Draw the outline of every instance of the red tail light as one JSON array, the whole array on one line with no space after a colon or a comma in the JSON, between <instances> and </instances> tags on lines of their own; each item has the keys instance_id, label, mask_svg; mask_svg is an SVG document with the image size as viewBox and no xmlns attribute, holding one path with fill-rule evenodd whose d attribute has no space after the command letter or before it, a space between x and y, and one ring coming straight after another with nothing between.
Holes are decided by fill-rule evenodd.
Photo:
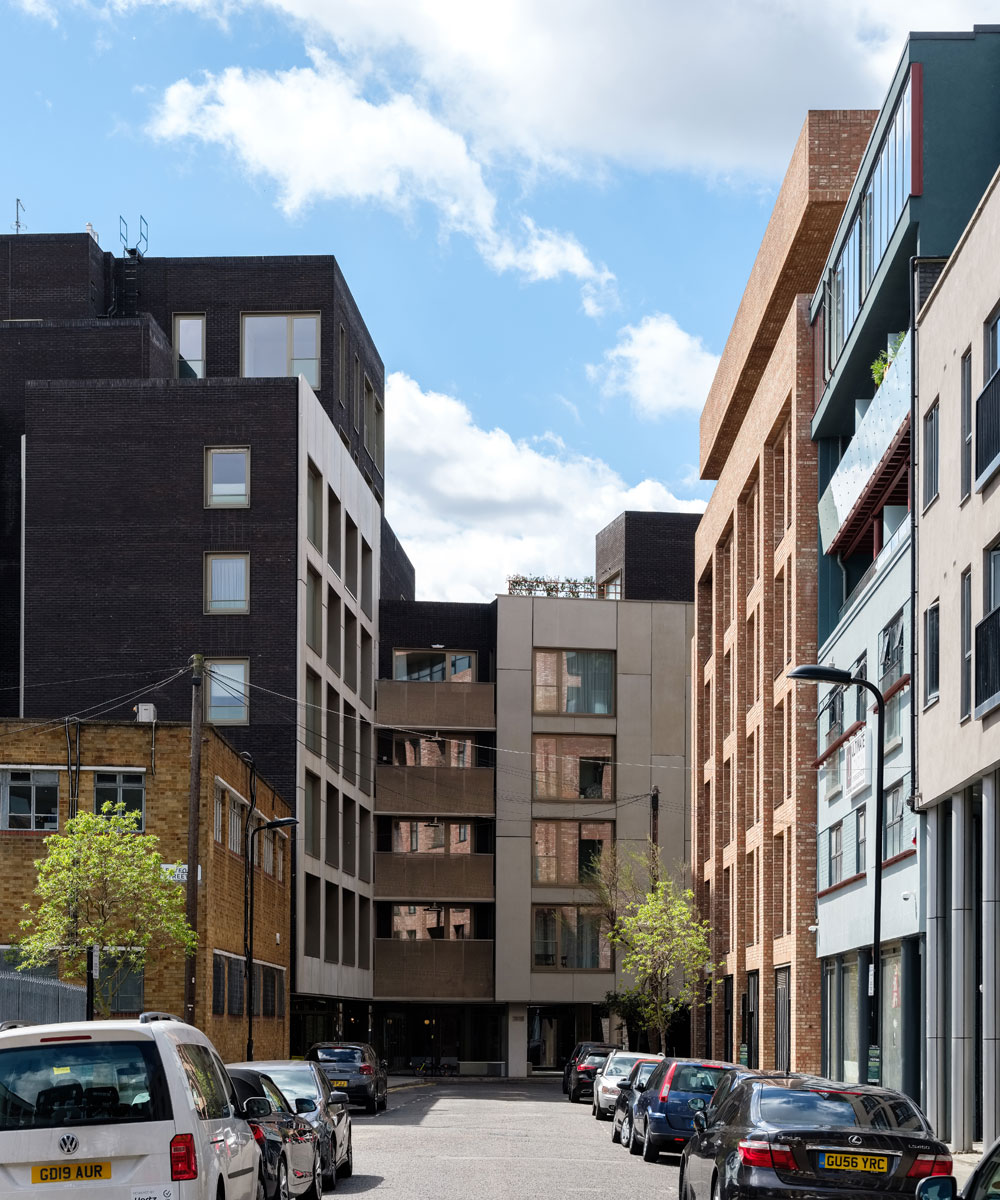
<instances>
[{"instance_id":1,"label":"red tail light","mask_svg":"<svg viewBox=\"0 0 1000 1200\"><path fill-rule=\"evenodd\" d=\"M374 1074L374 1069L371 1065L367 1064L362 1064L360 1067L360 1074L364 1076L370 1076Z\"/></svg>"},{"instance_id":2,"label":"red tail light","mask_svg":"<svg viewBox=\"0 0 1000 1200\"><path fill-rule=\"evenodd\" d=\"M677 1064L675 1060L668 1069L663 1082L659 1095L659 1099L663 1101L667 1097L676 1068Z\"/></svg>"},{"instance_id":3,"label":"red tail light","mask_svg":"<svg viewBox=\"0 0 1000 1200\"><path fill-rule=\"evenodd\" d=\"M192 1180L197 1178L198 1172L194 1138L192 1134L178 1134L171 1139L170 1147L171 1179L175 1181Z\"/></svg>"},{"instance_id":4,"label":"red tail light","mask_svg":"<svg viewBox=\"0 0 1000 1200\"><path fill-rule=\"evenodd\" d=\"M908 1178L923 1178L938 1175L951 1175L953 1164L951 1156L945 1155L939 1155L921 1154L916 1156L913 1164L907 1174Z\"/></svg>"},{"instance_id":5,"label":"red tail light","mask_svg":"<svg viewBox=\"0 0 1000 1200\"><path fill-rule=\"evenodd\" d=\"M257 1143L263 1148L266 1142L266 1137L260 1126L252 1122L249 1122L249 1126Z\"/></svg>"},{"instance_id":6,"label":"red tail light","mask_svg":"<svg viewBox=\"0 0 1000 1200\"><path fill-rule=\"evenodd\" d=\"M794 1171L798 1169L794 1154L789 1146L777 1143L773 1144L763 1141L741 1140L738 1147L741 1161L745 1166Z\"/></svg>"}]
</instances>

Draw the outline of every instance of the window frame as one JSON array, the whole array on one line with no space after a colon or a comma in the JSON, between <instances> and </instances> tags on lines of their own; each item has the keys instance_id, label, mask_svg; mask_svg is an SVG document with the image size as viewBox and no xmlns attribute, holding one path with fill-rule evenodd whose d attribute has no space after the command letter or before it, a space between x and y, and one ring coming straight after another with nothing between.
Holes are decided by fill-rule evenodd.
<instances>
[{"instance_id":1,"label":"window frame","mask_svg":"<svg viewBox=\"0 0 1000 1200\"><path fill-rule=\"evenodd\" d=\"M922 476L922 495L923 507L925 511L939 495L940 417L940 402L936 398L934 402L924 414L922 425L922 449L923 453Z\"/></svg>"},{"instance_id":2,"label":"window frame","mask_svg":"<svg viewBox=\"0 0 1000 1200\"><path fill-rule=\"evenodd\" d=\"M614 718L617 710L617 655L614 649L596 648L579 649L571 647L534 647L532 653L532 714L544 717L566 716L579 717ZM610 656L610 698L608 710L602 712L576 711L560 707L567 671L565 657L570 654L597 654ZM538 669L539 655L556 654L555 685L538 685ZM538 708L538 692L539 686L555 688L557 708Z\"/></svg>"},{"instance_id":3,"label":"window frame","mask_svg":"<svg viewBox=\"0 0 1000 1200\"><path fill-rule=\"evenodd\" d=\"M855 873L860 874L867 871L867 808L865 804L861 804L855 811Z\"/></svg>"},{"instance_id":4,"label":"window frame","mask_svg":"<svg viewBox=\"0 0 1000 1200\"><path fill-rule=\"evenodd\" d=\"M580 843L599 841L593 838L583 838L581 832L584 826L601 825L608 827L608 836L600 842L602 847L615 845L615 821L607 819L568 819L545 817L533 819L531 825L531 870L532 888L561 888L586 886L580 871ZM555 853L551 856L544 856L544 860L552 859L555 875L554 879L541 879L538 868L543 859L537 855L536 831L540 825L575 826L575 864L563 862L561 830L557 828L555 832ZM562 877L561 868L573 867L571 880Z\"/></svg>"},{"instance_id":5,"label":"window frame","mask_svg":"<svg viewBox=\"0 0 1000 1200\"><path fill-rule=\"evenodd\" d=\"M123 788L135 788L136 784L125 784L124 776L137 776L141 780L142 796L140 810L140 821L137 832L145 832L146 792L146 774L144 770L134 768L124 769L113 769L95 770L93 774L93 790L94 812L99 815L105 801L98 802L98 787L115 788L118 794L118 800L110 802L115 805L122 804L122 812L135 811L124 804L121 795ZM114 783L109 782L107 777L114 776ZM106 777L103 781L99 783L100 777Z\"/></svg>"},{"instance_id":6,"label":"window frame","mask_svg":"<svg viewBox=\"0 0 1000 1200\"><path fill-rule=\"evenodd\" d=\"M250 445L221 446L205 446L204 451L204 482L205 486L204 497L204 508L226 509L250 507L251 455ZM234 454L242 451L245 456L245 491L243 496L229 500L216 497L213 490L212 456L216 454Z\"/></svg>"},{"instance_id":7,"label":"window frame","mask_svg":"<svg viewBox=\"0 0 1000 1200\"><path fill-rule=\"evenodd\" d=\"M940 600L935 600L925 608L923 618L923 661L924 701L926 707L940 697Z\"/></svg>"},{"instance_id":8,"label":"window frame","mask_svg":"<svg viewBox=\"0 0 1000 1200\"><path fill-rule=\"evenodd\" d=\"M172 344L174 375L174 379L206 379L206 312L177 312L172 314ZM180 321L199 321L201 332L201 354L200 359L193 360L180 356ZM181 375L180 370L180 365L182 361L187 364L194 362L200 363L201 372L195 371L190 375Z\"/></svg>"},{"instance_id":9,"label":"window frame","mask_svg":"<svg viewBox=\"0 0 1000 1200\"><path fill-rule=\"evenodd\" d=\"M962 454L960 477L960 502L965 500L971 495L973 476L973 425L974 405L973 398L971 348L968 348L962 358L960 364L960 391Z\"/></svg>"},{"instance_id":10,"label":"window frame","mask_svg":"<svg viewBox=\"0 0 1000 1200\"><path fill-rule=\"evenodd\" d=\"M250 701L249 686L250 661L249 657L213 656L205 658L205 685L204 689L205 721L214 725L248 725L250 721ZM227 665L238 664L243 666L243 695L242 716L229 718L212 716L212 669L217 665Z\"/></svg>"},{"instance_id":11,"label":"window frame","mask_svg":"<svg viewBox=\"0 0 1000 1200\"><path fill-rule=\"evenodd\" d=\"M213 616L244 615L250 613L250 552L230 552L205 551L204 556L203 581L203 610L205 614ZM242 606L214 607L212 568L216 560L238 560L244 563L244 584L245 600Z\"/></svg>"},{"instance_id":12,"label":"window frame","mask_svg":"<svg viewBox=\"0 0 1000 1200\"><path fill-rule=\"evenodd\" d=\"M455 667L454 659L463 657L470 659L470 666L461 670L469 669L474 677L470 680L460 680L456 682L477 682L478 662L478 652L459 649L445 648L438 650L433 647L393 648L393 681L416 683L427 682L454 683ZM444 679L423 680L400 677L396 672L396 666L399 659L411 654L439 654L444 658L445 675Z\"/></svg>"},{"instance_id":13,"label":"window frame","mask_svg":"<svg viewBox=\"0 0 1000 1200\"><path fill-rule=\"evenodd\" d=\"M606 974L615 972L615 958L614 949L607 937L607 923L599 907L586 904L532 904L530 972ZM581 912L596 915L599 923L598 934L598 961L606 945L610 964L593 966L564 965L560 960L566 956L561 955L563 913L570 910L576 915L575 936L579 939L579 917ZM552 957L551 963L539 963L537 927L537 918L540 911L551 911L554 915L554 951L550 954L544 952L543 957Z\"/></svg>"},{"instance_id":14,"label":"window frame","mask_svg":"<svg viewBox=\"0 0 1000 1200\"><path fill-rule=\"evenodd\" d=\"M962 721L972 715L973 650L974 626L972 615L972 569L970 564L960 575L960 626L961 648L959 712Z\"/></svg>"},{"instance_id":15,"label":"window frame","mask_svg":"<svg viewBox=\"0 0 1000 1200\"><path fill-rule=\"evenodd\" d=\"M614 735L543 732L537 732L532 735L531 748L531 793L534 800L557 803L597 803L603 805L614 804L616 794L615 741ZM579 793L579 764L584 762L602 764L601 796L590 796ZM582 739L607 743L607 754L568 754L562 752L560 742ZM555 742L554 753L555 766L551 770L539 767L539 754L546 751L539 751L538 744L541 739L550 739ZM569 760L575 761L578 781L575 795L568 794L572 789L562 786L566 783L565 764ZM555 786L543 791L539 785L540 779L551 779ZM609 795L605 795L603 785L605 771L609 774Z\"/></svg>"},{"instance_id":16,"label":"window frame","mask_svg":"<svg viewBox=\"0 0 1000 1200\"><path fill-rule=\"evenodd\" d=\"M842 882L844 878L843 869L843 821L840 821L829 827L828 836L828 885L833 886Z\"/></svg>"},{"instance_id":17,"label":"window frame","mask_svg":"<svg viewBox=\"0 0 1000 1200\"><path fill-rule=\"evenodd\" d=\"M240 315L240 366L241 378L296 378L301 374L313 390L317 392L321 388L322 332L321 311L306 309L304 310L252 310L242 311ZM279 376L261 375L248 375L246 368L247 344L246 323L249 318L283 317L286 321L286 366L285 373ZM316 367L314 383L303 371L293 371L293 365L296 360L294 354L294 320L309 318L315 319L316 335L316 355L314 360Z\"/></svg>"},{"instance_id":18,"label":"window frame","mask_svg":"<svg viewBox=\"0 0 1000 1200\"><path fill-rule=\"evenodd\" d=\"M1 767L0 772L0 831L18 833L43 833L48 834L58 832L60 812L59 778L60 772L56 770L27 767ZM10 803L9 790L12 783L22 786L27 782L31 789L31 810L27 817L30 823L27 827L14 826L10 825ZM36 786L53 787L53 779L56 790L55 803L55 819L53 825L36 825ZM10 778L15 774L27 774L30 780L14 780ZM36 775L53 776L52 780L35 780Z\"/></svg>"}]
</instances>

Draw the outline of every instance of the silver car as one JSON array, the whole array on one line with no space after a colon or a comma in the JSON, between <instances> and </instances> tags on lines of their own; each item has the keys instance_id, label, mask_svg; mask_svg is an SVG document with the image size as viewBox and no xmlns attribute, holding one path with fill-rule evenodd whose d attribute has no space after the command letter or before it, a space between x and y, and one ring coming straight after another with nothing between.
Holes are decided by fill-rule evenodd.
<instances>
[{"instance_id":1,"label":"silver car","mask_svg":"<svg viewBox=\"0 0 1000 1200\"><path fill-rule=\"evenodd\" d=\"M620 1094L619 1083L628 1076L633 1066L640 1061L660 1061L664 1055L645 1052L637 1052L618 1050L609 1055L602 1070L596 1075L593 1090L592 1114L599 1120L612 1118Z\"/></svg>"}]
</instances>

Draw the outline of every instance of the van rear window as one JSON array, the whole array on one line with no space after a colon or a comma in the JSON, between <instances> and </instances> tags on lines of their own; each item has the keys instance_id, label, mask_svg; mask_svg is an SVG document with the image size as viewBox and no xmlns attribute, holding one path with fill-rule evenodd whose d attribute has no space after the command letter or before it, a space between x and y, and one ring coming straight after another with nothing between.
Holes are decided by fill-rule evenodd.
<instances>
[{"instance_id":1,"label":"van rear window","mask_svg":"<svg viewBox=\"0 0 1000 1200\"><path fill-rule=\"evenodd\" d=\"M168 1090L157 1048L151 1040L132 1041L117 1040L29 1045L0 1050L0 1131L55 1128L65 1126L96 1125L170 1120L172 1115Z\"/></svg>"}]
</instances>

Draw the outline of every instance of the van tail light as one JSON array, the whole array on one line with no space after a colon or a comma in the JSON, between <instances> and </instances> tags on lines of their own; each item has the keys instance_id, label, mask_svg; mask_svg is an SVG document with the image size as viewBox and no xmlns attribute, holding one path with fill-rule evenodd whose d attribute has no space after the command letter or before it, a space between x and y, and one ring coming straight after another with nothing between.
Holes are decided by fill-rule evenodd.
<instances>
[{"instance_id":1,"label":"van tail light","mask_svg":"<svg viewBox=\"0 0 1000 1200\"><path fill-rule=\"evenodd\" d=\"M668 1069L663 1081L659 1095L659 1100L665 1100L669 1091L671 1084L677 1065L676 1060Z\"/></svg>"},{"instance_id":2,"label":"van tail light","mask_svg":"<svg viewBox=\"0 0 1000 1200\"><path fill-rule=\"evenodd\" d=\"M952 1173L953 1162L951 1156L945 1155L918 1154L915 1158L913 1163L906 1176L910 1178L922 1178L940 1175L948 1175Z\"/></svg>"},{"instance_id":3,"label":"van tail light","mask_svg":"<svg viewBox=\"0 0 1000 1200\"><path fill-rule=\"evenodd\" d=\"M797 1171L798 1169L794 1153L788 1145L763 1141L740 1140L738 1148L742 1164L751 1167L758 1167L788 1171Z\"/></svg>"},{"instance_id":4,"label":"van tail light","mask_svg":"<svg viewBox=\"0 0 1000 1200\"><path fill-rule=\"evenodd\" d=\"M266 1143L266 1137L262 1129L258 1124L249 1121L249 1126L258 1145L263 1149Z\"/></svg>"},{"instance_id":5,"label":"van tail light","mask_svg":"<svg viewBox=\"0 0 1000 1200\"><path fill-rule=\"evenodd\" d=\"M360 1067L360 1074L363 1076L372 1076L374 1073L374 1068L369 1064L362 1064Z\"/></svg>"},{"instance_id":6,"label":"van tail light","mask_svg":"<svg viewBox=\"0 0 1000 1200\"><path fill-rule=\"evenodd\" d=\"M187 1133L175 1135L170 1142L171 1179L175 1181L192 1180L197 1178L198 1172L196 1154L193 1134Z\"/></svg>"}]
</instances>

